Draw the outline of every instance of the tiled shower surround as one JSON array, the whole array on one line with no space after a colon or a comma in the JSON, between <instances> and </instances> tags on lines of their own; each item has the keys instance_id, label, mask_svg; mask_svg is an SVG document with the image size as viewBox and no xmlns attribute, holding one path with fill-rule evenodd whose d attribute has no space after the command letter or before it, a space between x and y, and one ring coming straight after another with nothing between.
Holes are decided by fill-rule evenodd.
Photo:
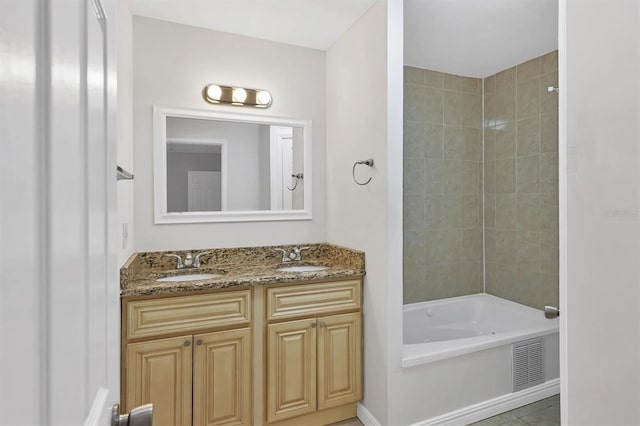
<instances>
[{"instance_id":1,"label":"tiled shower surround","mask_svg":"<svg viewBox=\"0 0 640 426\"><path fill-rule=\"evenodd\" d=\"M485 79L485 219L486 289L489 293L540 309L546 304L558 305L558 95L547 91L548 86L558 87L557 51L501 72Z\"/></svg>"},{"instance_id":2,"label":"tiled shower surround","mask_svg":"<svg viewBox=\"0 0 640 426\"><path fill-rule=\"evenodd\" d=\"M408 303L480 292L483 288L482 275L482 113L481 80L440 73L416 68L405 67L404 154L404 302Z\"/></svg>"},{"instance_id":3,"label":"tiled shower surround","mask_svg":"<svg viewBox=\"0 0 640 426\"><path fill-rule=\"evenodd\" d=\"M558 102L556 93L548 93L547 86L557 87L557 51L495 74L482 80L454 76L405 66L404 165L405 169L404 232L404 302L409 303L481 292L483 288L482 268L483 254L486 292L537 308L558 302ZM482 99L484 103L484 127L475 120L477 110L482 124ZM454 111L460 111L460 121L453 121ZM462 137L445 137L456 133L458 127ZM480 99L479 104L473 104L474 93ZM479 139L473 134L472 129L479 129ZM482 236L483 219L484 223L484 254ZM470 187L478 184L477 192Z\"/></svg>"}]
</instances>

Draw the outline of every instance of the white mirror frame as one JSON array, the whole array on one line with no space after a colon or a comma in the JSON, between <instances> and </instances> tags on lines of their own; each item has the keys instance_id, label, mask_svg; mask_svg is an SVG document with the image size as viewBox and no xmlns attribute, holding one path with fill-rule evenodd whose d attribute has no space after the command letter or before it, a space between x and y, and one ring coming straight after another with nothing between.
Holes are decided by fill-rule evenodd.
<instances>
[{"instance_id":1,"label":"white mirror frame","mask_svg":"<svg viewBox=\"0 0 640 426\"><path fill-rule=\"evenodd\" d=\"M154 224L165 224L227 222L268 221L311 220L312 216L312 126L311 120L300 120L259 115L180 108L163 107L154 105L153 110L154 204ZM167 212L167 144L166 127L167 117L199 119L208 119L222 121L296 127L303 129L304 171L303 187L304 191L304 210L272 210L197 212Z\"/></svg>"}]
</instances>

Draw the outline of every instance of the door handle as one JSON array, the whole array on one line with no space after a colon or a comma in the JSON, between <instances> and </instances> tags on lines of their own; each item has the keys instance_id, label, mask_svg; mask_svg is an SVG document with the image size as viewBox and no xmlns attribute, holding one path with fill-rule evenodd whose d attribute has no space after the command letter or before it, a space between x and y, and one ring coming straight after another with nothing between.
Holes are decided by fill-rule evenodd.
<instances>
[{"instance_id":1,"label":"door handle","mask_svg":"<svg viewBox=\"0 0 640 426\"><path fill-rule=\"evenodd\" d=\"M558 317L559 317L560 313L559 309L556 307L545 305L544 309L544 313L546 318L551 319Z\"/></svg>"},{"instance_id":2,"label":"door handle","mask_svg":"<svg viewBox=\"0 0 640 426\"><path fill-rule=\"evenodd\" d=\"M153 412L153 404L148 404L142 405L131 410L129 414L120 415L119 412L120 408L119 404L115 404L112 408L111 426L152 426L153 422L152 416Z\"/></svg>"}]
</instances>

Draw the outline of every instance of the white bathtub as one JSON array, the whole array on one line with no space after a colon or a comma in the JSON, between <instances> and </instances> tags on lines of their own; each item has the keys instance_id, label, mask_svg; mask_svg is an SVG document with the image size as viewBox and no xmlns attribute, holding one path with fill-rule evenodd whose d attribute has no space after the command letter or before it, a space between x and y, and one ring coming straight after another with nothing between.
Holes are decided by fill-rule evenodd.
<instances>
[{"instance_id":1,"label":"white bathtub","mask_svg":"<svg viewBox=\"0 0 640 426\"><path fill-rule=\"evenodd\" d=\"M403 323L404 330L402 368L393 376L395 393L402 396L403 411L396 413L395 424L421 426L458 426L472 423L559 393L559 325L557 319L547 320L541 311L486 294L478 294L404 306ZM543 341L544 382L514 393L512 343L540 337Z\"/></svg>"},{"instance_id":2,"label":"white bathtub","mask_svg":"<svg viewBox=\"0 0 640 426\"><path fill-rule=\"evenodd\" d=\"M403 316L403 367L409 367L445 359L533 338L558 333L559 328L558 319L546 319L542 311L486 294L473 295L405 305Z\"/></svg>"}]
</instances>

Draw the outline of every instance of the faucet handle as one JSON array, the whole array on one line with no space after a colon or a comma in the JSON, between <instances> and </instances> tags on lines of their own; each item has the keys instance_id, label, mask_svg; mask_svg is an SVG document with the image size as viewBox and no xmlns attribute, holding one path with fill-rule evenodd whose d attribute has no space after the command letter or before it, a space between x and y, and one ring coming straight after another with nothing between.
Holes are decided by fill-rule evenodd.
<instances>
[{"instance_id":1,"label":"faucet handle","mask_svg":"<svg viewBox=\"0 0 640 426\"><path fill-rule=\"evenodd\" d=\"M177 260L177 269L181 269L185 266L182 260L181 256L174 254L165 254L165 256L170 257L176 258Z\"/></svg>"},{"instance_id":2,"label":"faucet handle","mask_svg":"<svg viewBox=\"0 0 640 426\"><path fill-rule=\"evenodd\" d=\"M280 248L273 248L273 251L276 251L282 253L281 263L282 262L288 262L290 261L288 257L288 251L284 249Z\"/></svg>"},{"instance_id":3,"label":"faucet handle","mask_svg":"<svg viewBox=\"0 0 640 426\"><path fill-rule=\"evenodd\" d=\"M302 251L307 250L311 247L305 247L299 248L295 247L297 248L292 249L292 254L296 255L295 256L294 260L298 261L302 260L301 253Z\"/></svg>"},{"instance_id":4,"label":"faucet handle","mask_svg":"<svg viewBox=\"0 0 640 426\"><path fill-rule=\"evenodd\" d=\"M201 266L200 257L211 253L211 251L204 251L206 252L201 252L196 255L193 264L193 266L197 268Z\"/></svg>"}]
</instances>

